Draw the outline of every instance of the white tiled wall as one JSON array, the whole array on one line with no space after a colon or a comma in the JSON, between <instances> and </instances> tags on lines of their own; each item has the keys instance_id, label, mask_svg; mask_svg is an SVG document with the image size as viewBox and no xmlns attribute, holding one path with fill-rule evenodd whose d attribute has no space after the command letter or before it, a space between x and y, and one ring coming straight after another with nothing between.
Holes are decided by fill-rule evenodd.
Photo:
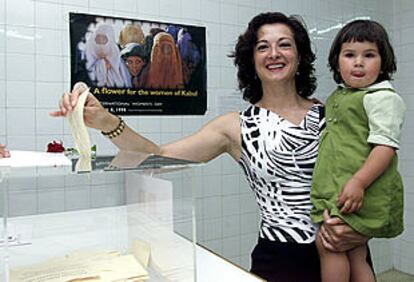
<instances>
[{"instance_id":1,"label":"white tiled wall","mask_svg":"<svg viewBox=\"0 0 414 282\"><path fill-rule=\"evenodd\" d=\"M409 105L401 158L401 166L406 187L406 232L396 241L373 241L372 246L378 272L394 266L410 273L414 268L414 210L410 204L414 198L414 193L411 188L414 178L412 173L414 166L413 158L414 144L409 134L414 128L414 93L411 86L414 52L414 3L409 0L385 1L367 0L207 0L30 0L0 0L0 142L6 143L11 149L44 150L47 143L55 139L64 141L65 145L73 146L67 125L62 119L53 119L46 114L54 110L61 93L69 87L68 11L177 22L207 26L208 84L208 110L206 116L183 117L126 117L126 122L145 136L157 142L167 142L193 132L209 119L223 112L242 109L245 105L236 89L235 69L227 56L233 48L238 35L244 30L249 19L257 13L271 10L302 15L308 26L318 58L316 63L318 79L317 97L324 100L334 86L332 78L326 67L328 51L333 37L344 22L363 16L372 18L384 24L391 34L397 52L399 71L396 77L396 87ZM204 186L197 194L198 227L198 239L213 250L226 256L245 267L249 266L249 255L257 234L257 214L254 199L237 165L225 155L203 168ZM97 205L105 205L105 199L96 200L92 191L83 189L86 184L72 185L65 182L64 191L51 187L43 189L37 187L15 206L17 212L23 208L27 211L44 212L51 210L60 210L62 205L69 209L84 208L92 202ZM93 143L97 144L99 154L115 153L115 147L95 131L90 131ZM45 195L52 198L52 205L42 209L48 201ZM110 188L102 185L101 189L108 189L108 195L112 195Z\"/></svg>"},{"instance_id":2,"label":"white tiled wall","mask_svg":"<svg viewBox=\"0 0 414 282\"><path fill-rule=\"evenodd\" d=\"M400 156L400 165L405 187L405 232L394 242L393 257L395 267L404 272L414 274L414 210L413 206L414 200L414 181L414 142L412 137L412 133L414 129L414 91L413 84L414 62L414 23L412 19L414 18L414 2L405 0L394 1L394 40L396 52L398 60L398 72L395 82L398 91L404 99L407 105L407 114L403 130L403 141Z\"/></svg>"}]
</instances>

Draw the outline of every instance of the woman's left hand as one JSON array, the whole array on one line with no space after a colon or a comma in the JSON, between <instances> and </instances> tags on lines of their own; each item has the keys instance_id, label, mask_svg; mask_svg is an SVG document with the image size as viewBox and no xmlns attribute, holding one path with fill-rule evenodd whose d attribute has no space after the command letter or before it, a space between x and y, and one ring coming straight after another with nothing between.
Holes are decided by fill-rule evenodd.
<instances>
[{"instance_id":1,"label":"woman's left hand","mask_svg":"<svg viewBox=\"0 0 414 282\"><path fill-rule=\"evenodd\" d=\"M342 252L347 251L361 245L365 244L370 238L363 235L355 231L348 225L339 218L330 216L328 210L324 210L324 221L320 228L319 235L325 248L333 252Z\"/></svg>"}]
</instances>

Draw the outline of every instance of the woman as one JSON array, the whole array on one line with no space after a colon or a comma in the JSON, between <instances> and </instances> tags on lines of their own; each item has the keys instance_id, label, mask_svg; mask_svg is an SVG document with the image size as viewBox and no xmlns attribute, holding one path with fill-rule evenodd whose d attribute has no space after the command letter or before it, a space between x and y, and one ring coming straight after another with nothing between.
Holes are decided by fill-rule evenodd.
<instances>
[{"instance_id":1,"label":"woman","mask_svg":"<svg viewBox=\"0 0 414 282\"><path fill-rule=\"evenodd\" d=\"M160 146L142 137L125 125L123 121L106 111L92 94L88 94L85 113L85 123L89 126L103 131L119 149L133 150L202 162L206 162L224 153L228 153L243 167L250 185L256 196L261 214L261 224L259 241L252 255L252 272L270 281L320 281L319 258L314 244L316 229L312 224L309 217L311 176L316 157L319 135L324 125L322 106L307 98L312 94L316 86L313 67L314 55L311 50L309 37L306 30L296 17L287 17L280 13L264 13L253 18L244 34L240 36L233 56L238 70L239 86L244 96L252 105L240 113L236 112L228 113L218 117L208 123L195 134L172 143ZM326 211L320 235L325 247L331 250L344 250L352 248L365 242L366 238L354 232L337 218L330 218ZM82 90L78 89L64 95L60 102L60 111L50 113L54 116L64 116L73 109Z\"/></svg>"},{"instance_id":2,"label":"woman","mask_svg":"<svg viewBox=\"0 0 414 282\"><path fill-rule=\"evenodd\" d=\"M138 23L134 23L136 24L126 24L122 29L119 34L119 37L118 42L121 49L126 47L127 44L132 43L136 43L142 45L144 42L144 37L145 39L144 33L140 24Z\"/></svg>"},{"instance_id":3,"label":"woman","mask_svg":"<svg viewBox=\"0 0 414 282\"><path fill-rule=\"evenodd\" d=\"M125 85L124 79L125 75L125 71L122 67L119 48L116 44L114 31L111 25L103 23L98 23L96 29L87 40L85 45L86 67L91 81L95 83L95 86L102 87L102 86L111 87L124 87Z\"/></svg>"},{"instance_id":4,"label":"woman","mask_svg":"<svg viewBox=\"0 0 414 282\"><path fill-rule=\"evenodd\" d=\"M128 76L126 82L126 87L131 88L143 88L146 82L148 70L147 69L147 57L144 49L141 44L135 43L128 43L125 47L121 52L121 56L125 64L128 69Z\"/></svg>"},{"instance_id":5,"label":"woman","mask_svg":"<svg viewBox=\"0 0 414 282\"><path fill-rule=\"evenodd\" d=\"M184 87L184 82L181 58L173 38L169 33L163 32L159 32L154 37L151 53L147 83L146 84L146 88L161 89L179 89Z\"/></svg>"},{"instance_id":6,"label":"woman","mask_svg":"<svg viewBox=\"0 0 414 282\"><path fill-rule=\"evenodd\" d=\"M178 32L177 47L180 54L182 60L183 70L183 76L185 84L188 84L191 78L191 76L195 70L201 59L200 52L197 47L194 43L191 35L185 28L181 28Z\"/></svg>"}]
</instances>

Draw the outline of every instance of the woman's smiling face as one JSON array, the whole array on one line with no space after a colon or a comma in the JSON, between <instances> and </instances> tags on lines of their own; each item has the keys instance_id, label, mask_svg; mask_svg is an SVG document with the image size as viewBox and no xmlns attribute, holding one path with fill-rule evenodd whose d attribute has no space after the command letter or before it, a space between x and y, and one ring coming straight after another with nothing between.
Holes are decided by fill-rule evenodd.
<instances>
[{"instance_id":1,"label":"woman's smiling face","mask_svg":"<svg viewBox=\"0 0 414 282\"><path fill-rule=\"evenodd\" d=\"M257 42L254 51L254 61L256 72L262 83L273 82L278 82L294 80L298 65L298 58L297 49L293 34L291 30L287 25L279 23L273 24L266 24L260 27L257 33Z\"/></svg>"}]
</instances>

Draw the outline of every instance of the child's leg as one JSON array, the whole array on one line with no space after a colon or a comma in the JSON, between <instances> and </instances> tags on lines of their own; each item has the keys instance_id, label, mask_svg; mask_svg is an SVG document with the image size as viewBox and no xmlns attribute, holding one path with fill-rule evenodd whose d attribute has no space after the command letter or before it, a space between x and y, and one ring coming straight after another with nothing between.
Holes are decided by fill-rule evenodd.
<instances>
[{"instance_id":1,"label":"child's leg","mask_svg":"<svg viewBox=\"0 0 414 282\"><path fill-rule=\"evenodd\" d=\"M351 269L351 282L375 282L375 278L372 270L366 260L367 254L367 245L364 245L347 252Z\"/></svg>"},{"instance_id":2,"label":"child's leg","mask_svg":"<svg viewBox=\"0 0 414 282\"><path fill-rule=\"evenodd\" d=\"M322 282L350 282L350 267L347 254L344 252L331 252L327 250L323 247L321 239L319 233L316 240L316 244L320 258Z\"/></svg>"}]
</instances>

